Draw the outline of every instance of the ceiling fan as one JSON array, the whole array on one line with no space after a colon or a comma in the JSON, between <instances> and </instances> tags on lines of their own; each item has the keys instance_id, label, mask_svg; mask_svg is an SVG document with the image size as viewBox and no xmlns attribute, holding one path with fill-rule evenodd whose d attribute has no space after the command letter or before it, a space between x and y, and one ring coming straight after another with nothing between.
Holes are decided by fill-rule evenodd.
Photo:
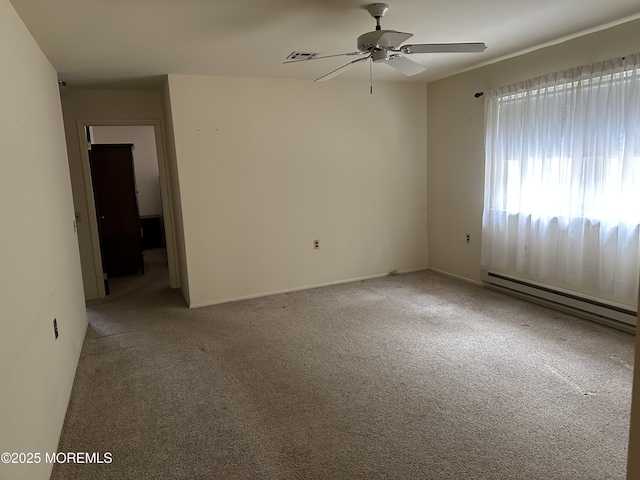
<instances>
[{"instance_id":1,"label":"ceiling fan","mask_svg":"<svg viewBox=\"0 0 640 480\"><path fill-rule=\"evenodd\" d=\"M416 75L426 70L423 66L403 56L418 53L450 53L454 52L473 53L483 52L487 47L483 42L461 43L448 43L400 45L414 35L409 33L381 29L380 20L388 11L389 5L382 3L374 3L365 8L376 21L376 30L360 35L357 40L358 51L347 53L323 56L313 53L309 54L294 52L288 56L284 63L299 63L305 61L343 56L357 56L360 57L316 79L315 81L326 81L342 73L357 63L369 60L376 63L385 63L408 76Z\"/></svg>"}]
</instances>

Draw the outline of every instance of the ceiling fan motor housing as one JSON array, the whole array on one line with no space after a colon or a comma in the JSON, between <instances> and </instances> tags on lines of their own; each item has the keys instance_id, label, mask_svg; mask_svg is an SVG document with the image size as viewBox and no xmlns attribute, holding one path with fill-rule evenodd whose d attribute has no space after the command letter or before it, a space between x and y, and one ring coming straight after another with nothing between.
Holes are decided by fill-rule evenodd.
<instances>
[{"instance_id":1,"label":"ceiling fan motor housing","mask_svg":"<svg viewBox=\"0 0 640 480\"><path fill-rule=\"evenodd\" d=\"M357 40L357 46L360 51L369 52L379 49L382 50L394 49L412 36L412 34L389 30L376 30L360 35Z\"/></svg>"}]
</instances>

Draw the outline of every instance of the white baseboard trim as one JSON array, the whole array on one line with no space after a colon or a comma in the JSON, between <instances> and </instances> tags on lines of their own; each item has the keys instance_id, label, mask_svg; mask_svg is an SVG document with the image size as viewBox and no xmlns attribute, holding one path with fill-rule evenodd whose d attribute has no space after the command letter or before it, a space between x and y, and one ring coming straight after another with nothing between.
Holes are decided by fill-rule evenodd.
<instances>
[{"instance_id":1,"label":"white baseboard trim","mask_svg":"<svg viewBox=\"0 0 640 480\"><path fill-rule=\"evenodd\" d=\"M259 293L218 300L214 302L206 302L189 305L189 308L198 308L226 303L281 294L313 289L336 285L356 282L374 279L392 275L398 275L412 273L427 270L429 269L423 266L422 268L410 269L385 273L371 275L323 283L273 291Z\"/></svg>"},{"instance_id":2,"label":"white baseboard trim","mask_svg":"<svg viewBox=\"0 0 640 480\"><path fill-rule=\"evenodd\" d=\"M482 286L482 282L458 275L445 271L429 267L428 270L448 276L454 278L467 282L471 283L475 285Z\"/></svg>"}]
</instances>

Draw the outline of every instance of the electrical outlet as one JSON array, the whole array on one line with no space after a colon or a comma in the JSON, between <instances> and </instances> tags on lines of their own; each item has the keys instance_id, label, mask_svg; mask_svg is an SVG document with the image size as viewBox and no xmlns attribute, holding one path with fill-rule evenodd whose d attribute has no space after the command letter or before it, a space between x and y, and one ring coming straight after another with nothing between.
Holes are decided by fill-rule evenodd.
<instances>
[{"instance_id":1,"label":"electrical outlet","mask_svg":"<svg viewBox=\"0 0 640 480\"><path fill-rule=\"evenodd\" d=\"M313 241L313 246L314 250L316 250L320 248L319 245L319 239L317 239Z\"/></svg>"},{"instance_id":2,"label":"electrical outlet","mask_svg":"<svg viewBox=\"0 0 640 480\"><path fill-rule=\"evenodd\" d=\"M470 234L466 234L466 243L470 243Z\"/></svg>"},{"instance_id":3,"label":"electrical outlet","mask_svg":"<svg viewBox=\"0 0 640 480\"><path fill-rule=\"evenodd\" d=\"M54 336L57 341L58 336L59 336L58 332L57 319L55 318L53 319L54 335Z\"/></svg>"}]
</instances>

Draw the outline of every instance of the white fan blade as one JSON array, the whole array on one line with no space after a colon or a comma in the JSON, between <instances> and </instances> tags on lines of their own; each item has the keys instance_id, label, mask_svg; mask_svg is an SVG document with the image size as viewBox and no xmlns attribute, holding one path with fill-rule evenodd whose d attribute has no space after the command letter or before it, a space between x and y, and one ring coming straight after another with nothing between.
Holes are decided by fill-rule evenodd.
<instances>
[{"instance_id":1,"label":"white fan blade","mask_svg":"<svg viewBox=\"0 0 640 480\"><path fill-rule=\"evenodd\" d=\"M328 73L321 77L317 78L314 82L325 81L335 77L342 73L352 66L356 63L361 62L367 60L369 56L357 59L342 66Z\"/></svg>"},{"instance_id":2,"label":"white fan blade","mask_svg":"<svg viewBox=\"0 0 640 480\"><path fill-rule=\"evenodd\" d=\"M375 34L380 34L377 40L376 45L381 48L385 47L394 48L407 40L414 35L410 33L388 30L371 32Z\"/></svg>"},{"instance_id":3,"label":"white fan blade","mask_svg":"<svg viewBox=\"0 0 640 480\"><path fill-rule=\"evenodd\" d=\"M386 62L388 65L396 69L402 73L408 76L412 76L421 73L427 69L419 64L401 55L391 55Z\"/></svg>"},{"instance_id":4,"label":"white fan blade","mask_svg":"<svg viewBox=\"0 0 640 480\"><path fill-rule=\"evenodd\" d=\"M470 53L478 53L482 52L487 48L485 44L481 42L477 42L473 43L462 43L428 44L405 45L400 48L401 52L406 54L421 53L451 53L455 52Z\"/></svg>"},{"instance_id":5,"label":"white fan blade","mask_svg":"<svg viewBox=\"0 0 640 480\"><path fill-rule=\"evenodd\" d=\"M363 55L368 52L356 51L358 52L353 52L337 54L321 56L317 56L304 58L295 60L289 59L291 55L283 62L284 64L305 62L306 61L319 59L330 58L342 56L350 56Z\"/></svg>"}]
</instances>

